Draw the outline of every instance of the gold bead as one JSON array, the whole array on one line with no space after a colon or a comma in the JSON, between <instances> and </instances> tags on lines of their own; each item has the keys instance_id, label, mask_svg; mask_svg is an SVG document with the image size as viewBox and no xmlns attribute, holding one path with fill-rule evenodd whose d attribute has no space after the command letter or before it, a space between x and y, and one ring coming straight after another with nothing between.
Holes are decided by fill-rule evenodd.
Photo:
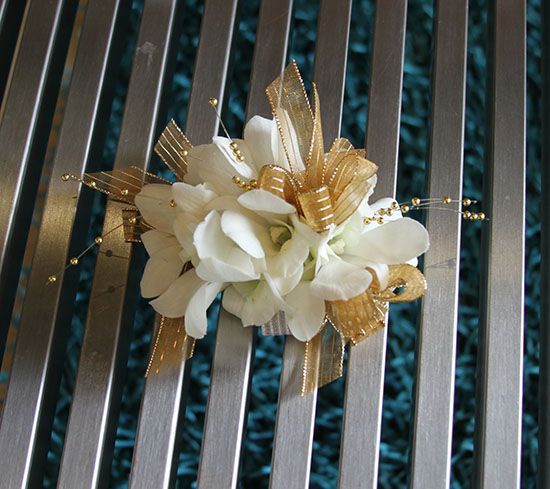
<instances>
[{"instance_id":1,"label":"gold bead","mask_svg":"<svg viewBox=\"0 0 550 489\"><path fill-rule=\"evenodd\" d=\"M232 179L233 183L238 184L242 183L241 182L241 178L237 176L233 176Z\"/></svg>"},{"instance_id":2,"label":"gold bead","mask_svg":"<svg viewBox=\"0 0 550 489\"><path fill-rule=\"evenodd\" d=\"M125 189L121 189L121 194L125 196L128 195L129 191L128 189L124 188Z\"/></svg>"},{"instance_id":3,"label":"gold bead","mask_svg":"<svg viewBox=\"0 0 550 489\"><path fill-rule=\"evenodd\" d=\"M383 224L384 220L382 217L378 217L377 220L378 224Z\"/></svg>"},{"instance_id":4,"label":"gold bead","mask_svg":"<svg viewBox=\"0 0 550 489\"><path fill-rule=\"evenodd\" d=\"M373 219L369 217L365 217L363 221L365 225L366 224L367 225L371 224L372 220Z\"/></svg>"},{"instance_id":5,"label":"gold bead","mask_svg":"<svg viewBox=\"0 0 550 489\"><path fill-rule=\"evenodd\" d=\"M399 209L399 205L395 200L391 205L391 209L395 210Z\"/></svg>"},{"instance_id":6,"label":"gold bead","mask_svg":"<svg viewBox=\"0 0 550 489\"><path fill-rule=\"evenodd\" d=\"M451 197L447 196L445 196L442 200L444 204L450 204L452 201Z\"/></svg>"},{"instance_id":7,"label":"gold bead","mask_svg":"<svg viewBox=\"0 0 550 489\"><path fill-rule=\"evenodd\" d=\"M50 275L48 278L48 282L51 283L57 282L56 281L57 279L56 275Z\"/></svg>"},{"instance_id":8,"label":"gold bead","mask_svg":"<svg viewBox=\"0 0 550 489\"><path fill-rule=\"evenodd\" d=\"M237 158L239 162L243 162L244 161L244 157L242 155L238 155Z\"/></svg>"},{"instance_id":9,"label":"gold bead","mask_svg":"<svg viewBox=\"0 0 550 489\"><path fill-rule=\"evenodd\" d=\"M386 214L386 210L385 208L381 208L378 210L378 214L381 216L385 215Z\"/></svg>"},{"instance_id":10,"label":"gold bead","mask_svg":"<svg viewBox=\"0 0 550 489\"><path fill-rule=\"evenodd\" d=\"M218 105L218 101L215 97L211 97L209 100L209 104L213 107L216 107Z\"/></svg>"},{"instance_id":11,"label":"gold bead","mask_svg":"<svg viewBox=\"0 0 550 489\"><path fill-rule=\"evenodd\" d=\"M463 214L463 218L465 219L469 219L471 216L471 212L469 211L464 211Z\"/></svg>"},{"instance_id":12,"label":"gold bead","mask_svg":"<svg viewBox=\"0 0 550 489\"><path fill-rule=\"evenodd\" d=\"M250 179L250 184L252 188L256 188L258 187L258 183L256 179L252 179L251 181Z\"/></svg>"},{"instance_id":13,"label":"gold bead","mask_svg":"<svg viewBox=\"0 0 550 489\"><path fill-rule=\"evenodd\" d=\"M182 150L180 153L180 155L184 157L188 156L188 150Z\"/></svg>"},{"instance_id":14,"label":"gold bead","mask_svg":"<svg viewBox=\"0 0 550 489\"><path fill-rule=\"evenodd\" d=\"M470 206L472 202L471 199L467 198L464 198L462 202L463 206L466 207Z\"/></svg>"},{"instance_id":15,"label":"gold bead","mask_svg":"<svg viewBox=\"0 0 550 489\"><path fill-rule=\"evenodd\" d=\"M421 199L418 197L413 197L411 200L413 206L417 206L421 203Z\"/></svg>"},{"instance_id":16,"label":"gold bead","mask_svg":"<svg viewBox=\"0 0 550 489\"><path fill-rule=\"evenodd\" d=\"M70 175L66 173L61 176L62 181L66 182L67 181L70 179Z\"/></svg>"},{"instance_id":17,"label":"gold bead","mask_svg":"<svg viewBox=\"0 0 550 489\"><path fill-rule=\"evenodd\" d=\"M242 154L240 150L236 150L235 149L234 154L238 157L242 156Z\"/></svg>"},{"instance_id":18,"label":"gold bead","mask_svg":"<svg viewBox=\"0 0 550 489\"><path fill-rule=\"evenodd\" d=\"M409 212L410 211L410 207L407 205L402 205L401 208L402 213L404 213L404 214Z\"/></svg>"},{"instance_id":19,"label":"gold bead","mask_svg":"<svg viewBox=\"0 0 550 489\"><path fill-rule=\"evenodd\" d=\"M170 204L169 202L170 207L176 207L176 204L174 200L170 200Z\"/></svg>"},{"instance_id":20,"label":"gold bead","mask_svg":"<svg viewBox=\"0 0 550 489\"><path fill-rule=\"evenodd\" d=\"M94 181L92 181L91 184L92 187L95 188L97 187L97 183Z\"/></svg>"},{"instance_id":21,"label":"gold bead","mask_svg":"<svg viewBox=\"0 0 550 489\"><path fill-rule=\"evenodd\" d=\"M94 240L95 243L99 245L100 244L103 242L103 238L101 236L97 236Z\"/></svg>"},{"instance_id":22,"label":"gold bead","mask_svg":"<svg viewBox=\"0 0 550 489\"><path fill-rule=\"evenodd\" d=\"M230 148L233 150L237 150L238 148L238 144L234 142L231 142L230 144Z\"/></svg>"},{"instance_id":23,"label":"gold bead","mask_svg":"<svg viewBox=\"0 0 550 489\"><path fill-rule=\"evenodd\" d=\"M130 217L129 219L129 223L133 225L137 223L137 218L135 217Z\"/></svg>"},{"instance_id":24,"label":"gold bead","mask_svg":"<svg viewBox=\"0 0 550 489\"><path fill-rule=\"evenodd\" d=\"M478 213L478 216L480 220L485 220L486 217L484 213L483 212L479 212L481 213Z\"/></svg>"},{"instance_id":25,"label":"gold bead","mask_svg":"<svg viewBox=\"0 0 550 489\"><path fill-rule=\"evenodd\" d=\"M479 215L477 213L473 213L470 218L472 220L479 220Z\"/></svg>"},{"instance_id":26,"label":"gold bead","mask_svg":"<svg viewBox=\"0 0 550 489\"><path fill-rule=\"evenodd\" d=\"M392 216L393 214L393 210L391 209L387 209L386 215L387 214L388 216Z\"/></svg>"},{"instance_id":27,"label":"gold bead","mask_svg":"<svg viewBox=\"0 0 550 489\"><path fill-rule=\"evenodd\" d=\"M70 259L70 264L74 266L77 265L79 261L77 257L74 257Z\"/></svg>"}]
</instances>

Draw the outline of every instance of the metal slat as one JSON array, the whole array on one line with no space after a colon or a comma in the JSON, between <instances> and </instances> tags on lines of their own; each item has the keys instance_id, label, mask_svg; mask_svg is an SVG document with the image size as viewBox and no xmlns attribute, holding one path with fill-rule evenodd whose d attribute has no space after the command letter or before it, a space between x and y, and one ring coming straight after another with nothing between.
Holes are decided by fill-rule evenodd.
<instances>
[{"instance_id":1,"label":"metal slat","mask_svg":"<svg viewBox=\"0 0 550 489\"><path fill-rule=\"evenodd\" d=\"M239 319L222 310L219 321L215 350L212 366L211 378L198 477L198 484L200 488L237 487L242 438L246 421L251 364L254 347L254 328L243 328ZM257 114L268 115L270 111L265 92L267 85L280 74L285 62L292 9L292 0L263 0L259 17L247 110L247 119ZM224 416L227 412L233 413L230 417Z\"/></svg>"},{"instance_id":2,"label":"metal slat","mask_svg":"<svg viewBox=\"0 0 550 489\"><path fill-rule=\"evenodd\" d=\"M12 488L36 487L41 477L40 469L50 438L49 434L61 369L64 341L70 321L69 314L76 290L76 272L68 273L66 279L60 275L56 284L46 286L48 277L65 266L70 246L72 233L81 234L84 217L79 218L75 208L83 206L79 190L75 190L74 185L62 182L61 175L65 173L79 174L84 171L91 154L98 153L98 144L94 143L93 135L104 118L102 107L108 104L101 96L106 76L109 54L112 49L116 16L120 7L119 0L91 1L83 24L78 52L75 62L56 154L53 161L52 175L47 192L42 220L25 297L0 433L0 471L3 481ZM79 247L77 238L72 244Z\"/></svg>"},{"instance_id":3,"label":"metal slat","mask_svg":"<svg viewBox=\"0 0 550 489\"><path fill-rule=\"evenodd\" d=\"M172 486L176 468L175 460L178 454L177 447L181 425L184 415L185 378L190 368L190 362L186 362L177 367L163 369L157 374L149 376L146 380L141 405L130 480L130 489L167 488ZM186 133L191 137L194 144L206 144L217 131L217 119L214 112L208 109L208 98L214 96L220 100L223 99L235 20L237 1L217 0L207 0L201 28L201 33L194 73L193 86L201 89L192 89L186 127ZM197 97L202 101L202 105L196 101ZM158 408L159 404L163 406L162 412ZM215 39L210 35L216 33Z\"/></svg>"},{"instance_id":4,"label":"metal slat","mask_svg":"<svg viewBox=\"0 0 550 489\"><path fill-rule=\"evenodd\" d=\"M520 488L521 425L523 361L523 328L525 181L525 136L526 4L521 0L495 0L493 5L492 26L492 82L489 86L491 91L490 143L484 180L485 188L484 206L490 219L484 228L485 260L484 276L485 284L480 330L479 389L476 450L476 478L479 487L505 489Z\"/></svg>"},{"instance_id":5,"label":"metal slat","mask_svg":"<svg viewBox=\"0 0 550 489\"><path fill-rule=\"evenodd\" d=\"M3 352L12 309L34 201L34 194L37 185L55 103L76 5L73 0L31 0L26 9L8 84L0 111L0 170L2 174L0 181L0 311L0 356Z\"/></svg>"},{"instance_id":6,"label":"metal slat","mask_svg":"<svg viewBox=\"0 0 550 489\"><path fill-rule=\"evenodd\" d=\"M378 0L376 8L369 95L368 122L366 140L367 157L379 165L377 185L374 199L395 194L396 185L403 73L407 0ZM381 426L387 328L383 328L359 344L349 349L349 353L340 456L339 489L358 488L376 488L378 484L379 449ZM357 463L359 455L362 463Z\"/></svg>"},{"instance_id":7,"label":"metal slat","mask_svg":"<svg viewBox=\"0 0 550 489\"><path fill-rule=\"evenodd\" d=\"M270 489L280 489L307 488L309 482L317 392L301 397L301 373L303 364L304 344L291 337L286 338L284 351L272 459L272 470L270 478ZM325 148L339 135L342 110L349 30L351 15L351 0L322 0L318 23L314 72L313 79L317 85L321 102Z\"/></svg>"},{"instance_id":8,"label":"metal slat","mask_svg":"<svg viewBox=\"0 0 550 489\"><path fill-rule=\"evenodd\" d=\"M108 480L112 449L122 388L122 374L126 364L134 308L137 295L135 274L131 272L132 246L124 242L121 227L104 238L98 254L78 371L57 486L69 489L103 487ZM146 168L150 158L156 130L159 107L161 102L176 15L177 0L146 0L143 10L114 167L123 168L132 164ZM106 207L103 235L121 224L121 206L109 200Z\"/></svg>"},{"instance_id":9,"label":"metal slat","mask_svg":"<svg viewBox=\"0 0 550 489\"><path fill-rule=\"evenodd\" d=\"M550 201L544 198L540 201L541 215L541 256L540 275L541 279L540 288L541 297L540 304L541 312L539 333L540 337L540 353L539 400L538 421L539 425L538 440L538 450L537 487L541 489L550 487L550 466L548 462L550 455L550 294ZM542 163L541 188L550 188L550 29L550 6L549 2L542 2L542 40L541 44L542 50Z\"/></svg>"},{"instance_id":10,"label":"metal slat","mask_svg":"<svg viewBox=\"0 0 550 489\"><path fill-rule=\"evenodd\" d=\"M412 444L411 487L417 489L449 487L453 410L458 301L461 214L434 210L427 213L426 223L432 245L424 260L424 273L429 286L422 303L416 361L417 366ZM428 174L428 195L434 197L452 196L460 199L462 186L467 34L467 0L451 2L440 0L436 6L436 35L435 58L432 93L432 125Z\"/></svg>"}]
</instances>

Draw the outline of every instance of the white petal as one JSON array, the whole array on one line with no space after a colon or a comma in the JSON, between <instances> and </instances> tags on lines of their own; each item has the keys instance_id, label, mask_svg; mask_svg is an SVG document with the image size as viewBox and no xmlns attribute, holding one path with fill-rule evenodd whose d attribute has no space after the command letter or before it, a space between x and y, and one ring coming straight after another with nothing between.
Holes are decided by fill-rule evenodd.
<instances>
[{"instance_id":1,"label":"white petal","mask_svg":"<svg viewBox=\"0 0 550 489\"><path fill-rule=\"evenodd\" d=\"M279 310L275 299L268 285L264 281L260 281L248 296L244 296L234 287L230 287L224 291L222 306L229 312L240 318L244 326L256 325L257 326L264 324L272 318L275 313Z\"/></svg>"},{"instance_id":2,"label":"white petal","mask_svg":"<svg viewBox=\"0 0 550 489\"><path fill-rule=\"evenodd\" d=\"M176 238L172 234L168 234L155 229L144 232L140 237L143 244L150 257L161 250L175 245L178 243Z\"/></svg>"},{"instance_id":3,"label":"white petal","mask_svg":"<svg viewBox=\"0 0 550 489\"><path fill-rule=\"evenodd\" d=\"M188 305L185 312L185 328L188 335L194 338L199 339L205 336L207 329L207 310L218 294L223 288L225 284L221 283L206 283L199 288L189 301Z\"/></svg>"},{"instance_id":4,"label":"white petal","mask_svg":"<svg viewBox=\"0 0 550 489\"><path fill-rule=\"evenodd\" d=\"M429 239L428 232L421 223L409 218L402 218L382 225L369 231L364 233L360 238L354 250L348 250L346 246L346 252L364 257L370 261L385 264L395 264L404 263L426 252L429 247Z\"/></svg>"},{"instance_id":5,"label":"white petal","mask_svg":"<svg viewBox=\"0 0 550 489\"><path fill-rule=\"evenodd\" d=\"M135 196L135 203L146 222L157 230L172 234L173 221L178 212L177 208L170 205L172 197L171 185L165 184L149 184L144 186L140 192Z\"/></svg>"},{"instance_id":6,"label":"white petal","mask_svg":"<svg viewBox=\"0 0 550 489\"><path fill-rule=\"evenodd\" d=\"M212 211L197 227L193 236L193 241L200 260L197 270L197 274L207 281L225 281L229 282L250 280L260 278L255 270L251 257L239 248L222 232L220 215L216 211Z\"/></svg>"},{"instance_id":7,"label":"white petal","mask_svg":"<svg viewBox=\"0 0 550 489\"><path fill-rule=\"evenodd\" d=\"M199 222L199 221L194 215L179 213L175 219L173 229L176 238L184 252L185 256L190 257L194 256L196 252L193 242L193 235Z\"/></svg>"},{"instance_id":8,"label":"white petal","mask_svg":"<svg viewBox=\"0 0 550 489\"><path fill-rule=\"evenodd\" d=\"M196 269L199 276L203 279L209 281L220 281L235 282L248 281L258 279L260 275L255 270L250 257L240 250L236 250L235 256L229 259L230 263L211 257L200 259Z\"/></svg>"},{"instance_id":9,"label":"white petal","mask_svg":"<svg viewBox=\"0 0 550 489\"><path fill-rule=\"evenodd\" d=\"M301 341L307 341L313 338L317 333L323 324L325 316L325 302L311 290L311 282L302 282L289 294L285 298L290 308L285 312L288 325L290 330L294 337Z\"/></svg>"},{"instance_id":10,"label":"white petal","mask_svg":"<svg viewBox=\"0 0 550 489\"><path fill-rule=\"evenodd\" d=\"M311 289L322 298L329 301L338 300L347 300L360 294L366 290L372 281L372 276L369 271L346 262L338 258L333 258L326 265L322 266L311 284Z\"/></svg>"},{"instance_id":11,"label":"white petal","mask_svg":"<svg viewBox=\"0 0 550 489\"><path fill-rule=\"evenodd\" d=\"M294 214L296 211L295 207L273 194L261 189L254 189L256 190L247 191L238 198L238 202L245 208L258 212L265 212L275 214L284 214L282 215Z\"/></svg>"},{"instance_id":12,"label":"white petal","mask_svg":"<svg viewBox=\"0 0 550 489\"><path fill-rule=\"evenodd\" d=\"M277 126L274 120L264 118L258 115L251 118L246 125L244 131L244 140L251 153L256 169L259 171L262 166L268 164L276 163L278 155L274 154L272 137L274 133L277 135Z\"/></svg>"},{"instance_id":13,"label":"white petal","mask_svg":"<svg viewBox=\"0 0 550 489\"><path fill-rule=\"evenodd\" d=\"M307 242L301 235L294 233L290 239L282 246L278 254L267 257L267 263L268 273L275 277L287 277L295 274L299 271L303 271L303 265L309 255L309 247Z\"/></svg>"},{"instance_id":14,"label":"white petal","mask_svg":"<svg viewBox=\"0 0 550 489\"><path fill-rule=\"evenodd\" d=\"M184 316L188 303L191 298L195 293L204 283L197 275L194 269L188 271L175 280L165 292L157 298L150 302L153 308L160 314L171 318L175 318Z\"/></svg>"},{"instance_id":15,"label":"white petal","mask_svg":"<svg viewBox=\"0 0 550 489\"><path fill-rule=\"evenodd\" d=\"M232 211L226 211L222 214L221 221L221 226L223 233L232 240L244 251L255 258L263 258L265 254L259 237L260 233L264 235L264 239L268 239L267 230L255 222L240 213Z\"/></svg>"},{"instance_id":16,"label":"white petal","mask_svg":"<svg viewBox=\"0 0 550 489\"><path fill-rule=\"evenodd\" d=\"M194 186L183 182L177 182L172 185L172 195L174 200L180 209L186 213L191 213L201 218L205 215L204 206L217 196L213 191L206 188L203 184Z\"/></svg>"},{"instance_id":17,"label":"white petal","mask_svg":"<svg viewBox=\"0 0 550 489\"><path fill-rule=\"evenodd\" d=\"M168 288L179 276L182 270L184 264L180 257L181 246L177 243L176 245L159 251L151 256L147 262L144 271L141 281L141 295L145 298L151 298L156 297L165 292Z\"/></svg>"},{"instance_id":18,"label":"white petal","mask_svg":"<svg viewBox=\"0 0 550 489\"><path fill-rule=\"evenodd\" d=\"M299 267L301 268L297 268L293 274L284 276L271 276L272 281L274 285L277 289L279 293L283 296L289 293L297 286L301 279L303 275L303 266Z\"/></svg>"},{"instance_id":19,"label":"white petal","mask_svg":"<svg viewBox=\"0 0 550 489\"><path fill-rule=\"evenodd\" d=\"M192 185L196 185L202 183L206 183L219 195L238 195L242 193L242 189L232 182L232 176L238 176L247 180L257 177L256 170L251 167L247 162L253 160L244 142L245 141L235 140L245 159L243 162L239 162L229 146L231 142L229 139L221 137L214 137L212 144L204 145L195 147L190 150L188 159L189 165L189 172L183 179Z\"/></svg>"}]
</instances>

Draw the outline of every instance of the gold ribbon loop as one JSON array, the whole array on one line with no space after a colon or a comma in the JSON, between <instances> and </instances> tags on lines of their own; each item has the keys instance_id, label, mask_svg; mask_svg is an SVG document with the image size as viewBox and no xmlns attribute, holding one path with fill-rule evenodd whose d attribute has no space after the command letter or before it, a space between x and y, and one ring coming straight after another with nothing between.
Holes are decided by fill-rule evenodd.
<instances>
[{"instance_id":1,"label":"gold ribbon loop","mask_svg":"<svg viewBox=\"0 0 550 489\"><path fill-rule=\"evenodd\" d=\"M399 265L393 265L389 267L390 273L389 272L388 286L385 290L375 295L376 299L383 301L394 303L415 301L424 295L427 288L425 277L419 269L409 264L401 264ZM396 289L400 289L399 293L396 293Z\"/></svg>"},{"instance_id":2,"label":"gold ribbon loop","mask_svg":"<svg viewBox=\"0 0 550 489\"><path fill-rule=\"evenodd\" d=\"M313 190L299 193L298 198L305 220L310 227L317 232L327 231L334 222L334 215L328 187L323 186Z\"/></svg>"}]
</instances>

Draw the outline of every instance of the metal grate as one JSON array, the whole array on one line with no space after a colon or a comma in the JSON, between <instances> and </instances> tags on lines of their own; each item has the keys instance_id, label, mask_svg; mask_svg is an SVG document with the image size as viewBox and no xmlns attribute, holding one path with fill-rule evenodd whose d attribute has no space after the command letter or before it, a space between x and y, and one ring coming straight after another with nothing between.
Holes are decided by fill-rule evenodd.
<instances>
[{"instance_id":1,"label":"metal grate","mask_svg":"<svg viewBox=\"0 0 550 489\"><path fill-rule=\"evenodd\" d=\"M26 291L0 427L0 488L40 488L77 282L71 269L51 287L44 287L52 270L62 269L72 251L81 248L83 231L88 224L92 204L84 191L62 184L61 174L82 174L96 162L108 106L113 95L110 81L121 47L130 5L129 0L88 0ZM519 488L521 435L525 173L525 4L520 0L494 0L491 10L492 77L489 88L491 120L485 181L487 213L491 216L485 238L485 278L479 366L476 461L476 485L486 488ZM76 0L28 0L23 13L20 0L0 0L0 56L12 60L9 75L0 71L0 88L7 77L0 115L0 354L4 347L16 289L43 158L77 4ZM98 254L74 394L58 480L62 489L107 487L136 301L139 293L133 265L140 249L123 241L121 229L104 239ZM421 307L411 448L410 485L416 489L449 488L450 480L458 298L460 218L452 213L428 213L427 224L435 245L423 264L430 287ZM244 329L232 315L220 312L198 472L198 488L237 488L255 347L253 329ZM162 103L176 52L174 43L186 18L179 0L145 0L143 9L114 166L149 168L152 147L164 120ZM461 196L464 136L468 0L438 0L432 90L432 120L428 177L430 194ZM378 0L375 17L366 141L368 157L380 165L377 195L395 195L407 7L407 0ZM349 352L340 456L339 488L377 487L387 329L382 329ZM147 378L143 393L129 484L129 488L173 488L191 361ZM273 489L309 488L317 393L304 398L297 396L303 346L290 337L285 340L269 487ZM214 113L204 109L213 95L222 101L230 67L238 0L205 0L185 132L195 145L205 143L219 130ZM330 142L340 133L352 0L320 0L313 75L323 102L325 139ZM270 115L263 90L286 64L293 0L261 0L246 115ZM103 227L111 230L120 220L120 205L108 201Z\"/></svg>"}]
</instances>

